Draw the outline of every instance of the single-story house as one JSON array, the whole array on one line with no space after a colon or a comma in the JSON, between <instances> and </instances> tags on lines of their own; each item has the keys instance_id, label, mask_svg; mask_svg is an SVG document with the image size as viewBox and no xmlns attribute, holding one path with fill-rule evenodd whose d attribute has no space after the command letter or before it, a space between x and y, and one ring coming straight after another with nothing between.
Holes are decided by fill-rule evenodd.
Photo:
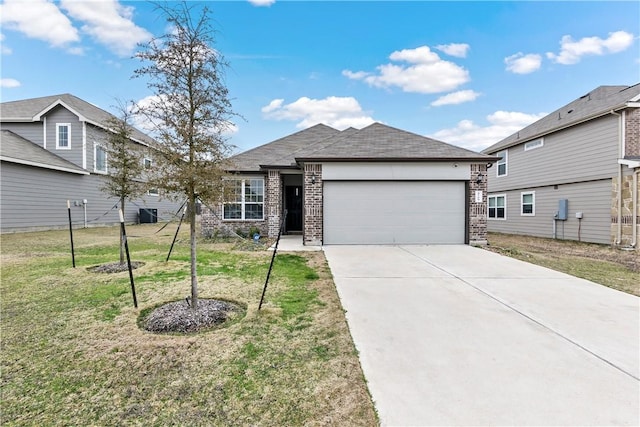
<instances>
[{"instance_id":1,"label":"single-story house","mask_svg":"<svg viewBox=\"0 0 640 427\"><path fill-rule=\"evenodd\" d=\"M584 241L637 249L640 230L640 212L637 207L640 194L638 179L640 172L640 83L632 86L600 86L579 97L537 121L484 150L483 153L500 158L489 177L488 224L489 231Z\"/></svg>"},{"instance_id":2,"label":"single-story house","mask_svg":"<svg viewBox=\"0 0 640 427\"><path fill-rule=\"evenodd\" d=\"M302 234L304 244L486 244L486 182L487 170L497 158L475 152L379 123L374 123L360 130L351 128L342 131L319 124L232 157L231 179L235 180L235 195L226 203L203 210L202 219L203 233L210 234L225 228L247 230L253 227L272 237L276 237L286 211L283 231L287 234Z\"/></svg>"},{"instance_id":3,"label":"single-story house","mask_svg":"<svg viewBox=\"0 0 640 427\"><path fill-rule=\"evenodd\" d=\"M109 135L109 124L114 116L94 105L70 94L63 94L0 103L0 178L1 182L0 203L0 223L2 232L10 232L59 228L68 226L67 200L71 203L73 224L79 226L88 226L118 223L117 198L111 197L101 191L105 178L109 173L110 167L105 145ZM179 207L179 203L163 199L157 190L150 189L145 196L130 201L125 210L126 222L137 222L140 218L146 222L155 222L158 217L170 219ZM135 128L131 135L131 144L147 149L153 141L150 137ZM143 160L146 167L152 167L151 157Z\"/></svg>"}]
</instances>

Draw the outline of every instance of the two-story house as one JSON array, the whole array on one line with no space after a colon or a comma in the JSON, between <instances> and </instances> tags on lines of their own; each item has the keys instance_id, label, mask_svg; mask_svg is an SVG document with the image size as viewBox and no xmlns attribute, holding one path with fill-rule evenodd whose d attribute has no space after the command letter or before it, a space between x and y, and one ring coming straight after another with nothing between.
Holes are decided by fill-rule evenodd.
<instances>
[{"instance_id":1,"label":"two-story house","mask_svg":"<svg viewBox=\"0 0 640 427\"><path fill-rule=\"evenodd\" d=\"M108 125L115 117L109 113L70 94L62 94L37 98L0 103L0 144L1 178L0 223L2 232L44 229L64 227L68 225L67 200L71 202L73 223L79 226L88 226L118 222L117 198L111 197L101 191L105 177L109 172L109 161L105 146L110 131ZM157 191L150 190L145 197L131 201L125 213L127 222L136 222L141 208L145 214L154 213L161 217L175 212L178 207L176 203L161 199ZM154 141L139 130L133 129L130 142L148 148ZM148 166L152 159L145 159ZM146 218L152 221L156 218Z\"/></svg>"},{"instance_id":2,"label":"two-story house","mask_svg":"<svg viewBox=\"0 0 640 427\"><path fill-rule=\"evenodd\" d=\"M575 240L637 248L640 228L638 206L639 191L638 178L640 171L640 83L632 86L600 86L483 151L501 158L489 172L488 189L488 231Z\"/></svg>"}]
</instances>

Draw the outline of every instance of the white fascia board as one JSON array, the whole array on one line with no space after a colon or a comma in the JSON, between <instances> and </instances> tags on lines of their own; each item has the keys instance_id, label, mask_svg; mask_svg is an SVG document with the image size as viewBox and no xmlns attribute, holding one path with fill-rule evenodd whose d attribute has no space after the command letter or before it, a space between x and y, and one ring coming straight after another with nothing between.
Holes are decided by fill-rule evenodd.
<instances>
[{"instance_id":1,"label":"white fascia board","mask_svg":"<svg viewBox=\"0 0 640 427\"><path fill-rule=\"evenodd\" d=\"M618 159L618 162L619 164L628 166L628 167L633 169L638 168L640 168L640 160L622 159Z\"/></svg>"},{"instance_id":2,"label":"white fascia board","mask_svg":"<svg viewBox=\"0 0 640 427\"><path fill-rule=\"evenodd\" d=\"M32 118L32 121L40 121L42 116L55 107L59 105L63 106L65 108L71 112L78 117L80 121L88 121L85 117L69 106L60 99L58 99L37 114Z\"/></svg>"},{"instance_id":3,"label":"white fascia board","mask_svg":"<svg viewBox=\"0 0 640 427\"><path fill-rule=\"evenodd\" d=\"M21 159L17 159L9 157L4 156L0 156L0 160L3 161L31 166L42 168L55 170L77 174L84 175L89 175L89 172L76 170L59 166L44 164L27 160Z\"/></svg>"}]
</instances>

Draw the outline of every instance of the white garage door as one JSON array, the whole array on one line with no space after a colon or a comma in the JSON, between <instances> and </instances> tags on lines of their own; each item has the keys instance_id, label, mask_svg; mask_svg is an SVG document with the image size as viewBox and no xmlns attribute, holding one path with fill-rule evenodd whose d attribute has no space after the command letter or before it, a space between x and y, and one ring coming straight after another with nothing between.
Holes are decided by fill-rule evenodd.
<instances>
[{"instance_id":1,"label":"white garage door","mask_svg":"<svg viewBox=\"0 0 640 427\"><path fill-rule=\"evenodd\" d=\"M323 193L324 207L323 244L465 244L465 182L452 181L325 181Z\"/></svg>"}]
</instances>

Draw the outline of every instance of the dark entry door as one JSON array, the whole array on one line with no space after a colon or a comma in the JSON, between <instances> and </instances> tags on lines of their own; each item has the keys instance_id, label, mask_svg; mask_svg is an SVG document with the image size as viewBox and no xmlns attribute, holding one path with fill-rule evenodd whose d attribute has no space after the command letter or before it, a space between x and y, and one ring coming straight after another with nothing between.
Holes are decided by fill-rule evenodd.
<instances>
[{"instance_id":1,"label":"dark entry door","mask_svg":"<svg viewBox=\"0 0 640 427\"><path fill-rule=\"evenodd\" d=\"M285 208L287 211L287 216L285 226L285 232L302 232L302 186L285 186Z\"/></svg>"}]
</instances>

